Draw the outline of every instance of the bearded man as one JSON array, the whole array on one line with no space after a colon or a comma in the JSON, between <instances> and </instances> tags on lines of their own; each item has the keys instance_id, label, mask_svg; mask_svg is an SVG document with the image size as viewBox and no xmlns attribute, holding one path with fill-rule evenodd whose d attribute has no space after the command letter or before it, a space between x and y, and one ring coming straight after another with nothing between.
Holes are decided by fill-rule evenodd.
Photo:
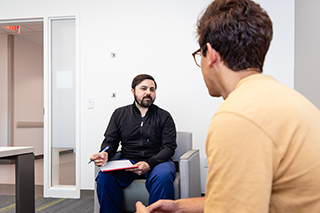
<instances>
[{"instance_id":1,"label":"bearded man","mask_svg":"<svg viewBox=\"0 0 320 213\"><path fill-rule=\"evenodd\" d=\"M105 151L93 154L90 159L99 167L103 165L116 154L121 141L121 158L130 160L138 168L107 172L100 172L96 178L98 199L100 204L100 212L122 212L123 200L123 194L122 189L128 187L135 179L146 178L146 188L149 192L149 205L160 199L174 199L174 183L176 169L175 165L171 160L176 148L176 130L174 121L170 113L153 104L156 97L157 84L152 76L145 74L140 74L133 79L131 91L134 97L134 103L126 106L121 107L115 110L111 117L107 128L104 135L104 139L101 145L101 150L108 146L110 147Z\"/></svg>"}]
</instances>

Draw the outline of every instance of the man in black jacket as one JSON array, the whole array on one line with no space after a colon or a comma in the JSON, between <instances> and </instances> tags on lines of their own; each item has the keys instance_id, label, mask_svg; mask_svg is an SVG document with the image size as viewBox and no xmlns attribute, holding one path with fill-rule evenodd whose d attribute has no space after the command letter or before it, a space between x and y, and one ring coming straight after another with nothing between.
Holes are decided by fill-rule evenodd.
<instances>
[{"instance_id":1,"label":"man in black jacket","mask_svg":"<svg viewBox=\"0 0 320 213\"><path fill-rule=\"evenodd\" d=\"M96 166L101 166L114 156L121 141L121 158L128 159L139 168L108 172L100 172L96 178L97 184L97 193L100 205L100 212L122 212L123 194L122 189L130 185L135 179L142 178L146 178L146 187L149 192L149 204L153 203L160 199L174 199L174 188L173 184L176 169L174 163L170 160L174 153L176 146L176 129L173 119L170 114L166 111L153 104L156 97L156 91L157 85L153 77L144 73L135 77L132 82L132 88L131 90L135 100L133 104L118 108L114 112L105 133L105 138L102 143L101 150L108 146L110 147L105 152L93 154L90 159L94 161Z\"/></svg>"}]
</instances>

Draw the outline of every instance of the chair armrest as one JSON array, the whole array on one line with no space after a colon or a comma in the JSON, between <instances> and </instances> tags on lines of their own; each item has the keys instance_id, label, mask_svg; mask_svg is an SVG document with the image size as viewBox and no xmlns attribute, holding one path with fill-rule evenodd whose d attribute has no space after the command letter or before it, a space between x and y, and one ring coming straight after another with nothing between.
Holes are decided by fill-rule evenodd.
<instances>
[{"instance_id":1,"label":"chair armrest","mask_svg":"<svg viewBox=\"0 0 320 213\"><path fill-rule=\"evenodd\" d=\"M99 203L96 190L97 189L96 182L95 180L94 183L94 213L99 213L100 206ZM94 177L96 178L100 170L100 167L96 166L94 166Z\"/></svg>"},{"instance_id":2,"label":"chair armrest","mask_svg":"<svg viewBox=\"0 0 320 213\"><path fill-rule=\"evenodd\" d=\"M200 169L200 154L199 149L193 149L183 154L180 158L179 166L180 176L180 197L182 198L199 197L201 196L201 190Z\"/></svg>"}]
</instances>

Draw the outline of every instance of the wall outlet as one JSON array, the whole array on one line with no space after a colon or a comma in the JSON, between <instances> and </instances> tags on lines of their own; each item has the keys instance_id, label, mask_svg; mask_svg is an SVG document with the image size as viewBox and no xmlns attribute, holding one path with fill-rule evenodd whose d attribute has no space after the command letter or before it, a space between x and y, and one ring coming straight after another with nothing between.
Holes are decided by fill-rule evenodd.
<instances>
[{"instance_id":1,"label":"wall outlet","mask_svg":"<svg viewBox=\"0 0 320 213\"><path fill-rule=\"evenodd\" d=\"M87 109L94 109L94 98L87 98Z\"/></svg>"}]
</instances>

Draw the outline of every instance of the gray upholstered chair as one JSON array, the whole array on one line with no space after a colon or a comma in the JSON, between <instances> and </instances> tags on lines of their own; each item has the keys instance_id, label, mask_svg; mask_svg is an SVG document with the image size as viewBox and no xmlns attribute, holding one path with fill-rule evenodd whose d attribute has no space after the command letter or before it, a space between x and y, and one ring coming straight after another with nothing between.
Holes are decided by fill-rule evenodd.
<instances>
[{"instance_id":1,"label":"gray upholstered chair","mask_svg":"<svg viewBox=\"0 0 320 213\"><path fill-rule=\"evenodd\" d=\"M175 199L183 198L196 197L201 197L200 170L200 155L198 149L192 149L192 133L186 132L177 132L177 147L175 153L173 157L173 161L179 162L179 170L176 174L176 178L174 182L175 192ZM129 212L135 212L135 203L140 200L144 205L148 205L149 194L145 186L145 179L139 179L134 181L131 185L124 189L124 211ZM97 197L96 190L94 196L94 212L97 213L99 212L99 203ZM95 177L98 173L100 171L99 167L95 167ZM95 184L95 190L96 188L96 182Z\"/></svg>"}]
</instances>

